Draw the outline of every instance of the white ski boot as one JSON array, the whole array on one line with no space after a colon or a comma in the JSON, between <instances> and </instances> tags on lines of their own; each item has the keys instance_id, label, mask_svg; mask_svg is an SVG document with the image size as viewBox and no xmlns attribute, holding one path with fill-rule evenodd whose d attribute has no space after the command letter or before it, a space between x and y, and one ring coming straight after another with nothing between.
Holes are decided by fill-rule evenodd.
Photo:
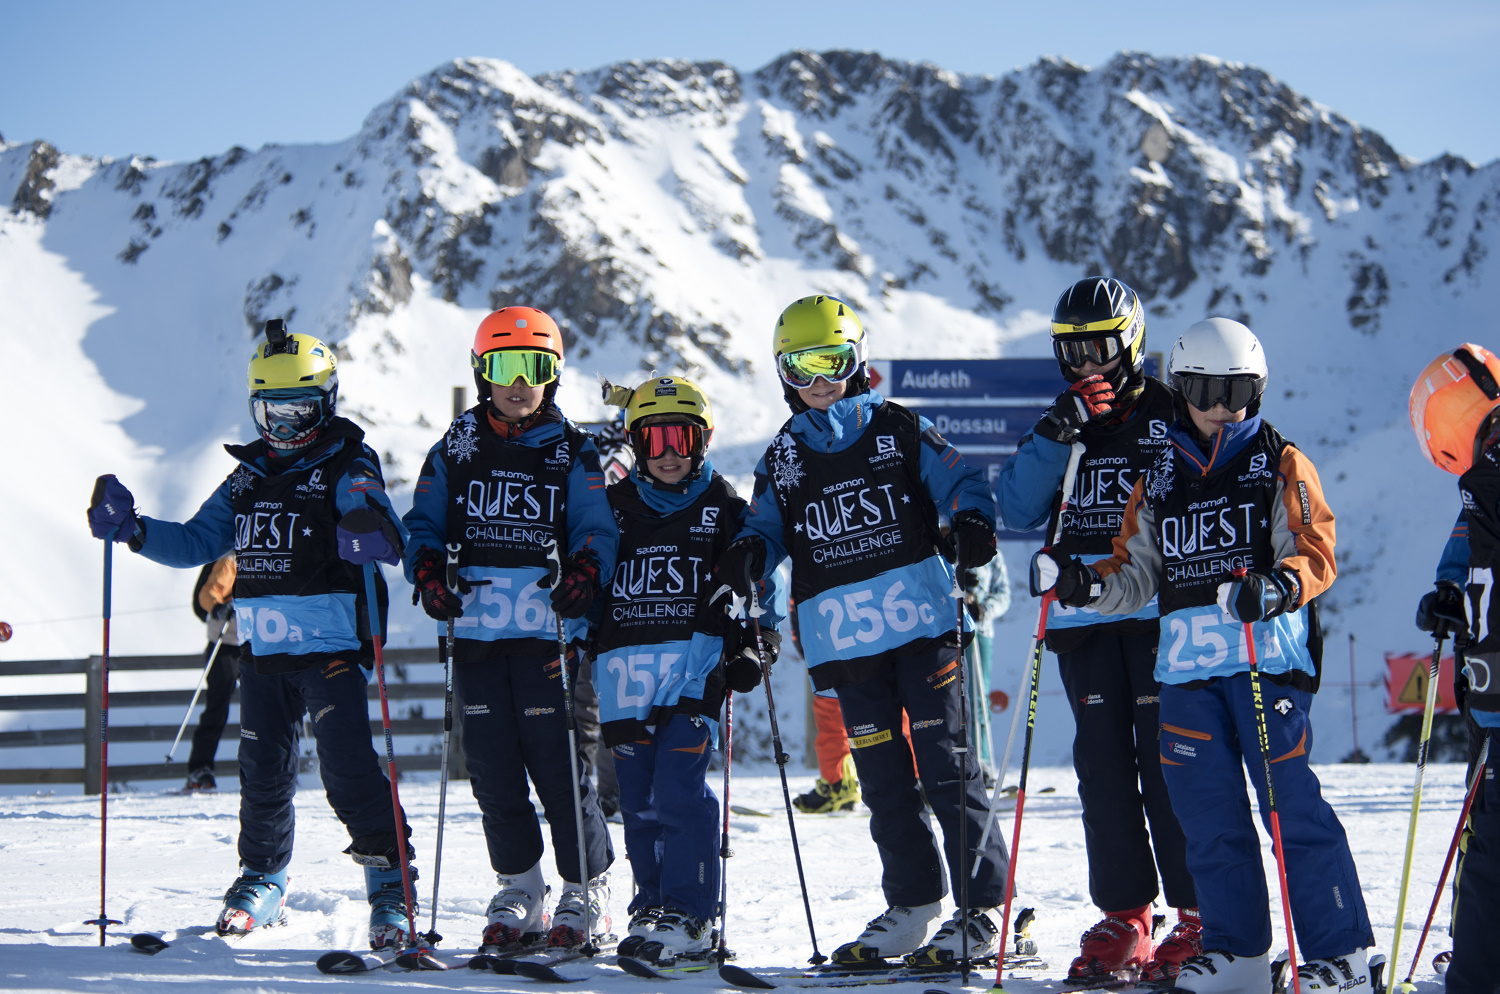
<instances>
[{"instance_id":1,"label":"white ski boot","mask_svg":"<svg viewBox=\"0 0 1500 994\"><path fill-rule=\"evenodd\" d=\"M662 906L647 906L633 912L629 921L627 936L618 944L617 953L629 957L636 956L642 944L651 938L651 932L665 910Z\"/></svg>"},{"instance_id":2,"label":"white ski boot","mask_svg":"<svg viewBox=\"0 0 1500 994\"><path fill-rule=\"evenodd\" d=\"M284 909L288 879L286 868L276 873L259 873L242 866L240 877L233 883L224 896L224 905L217 919L215 928L218 935L241 935L256 929L284 923Z\"/></svg>"},{"instance_id":3,"label":"white ski boot","mask_svg":"<svg viewBox=\"0 0 1500 994\"><path fill-rule=\"evenodd\" d=\"M937 930L930 942L904 958L907 966L918 969L949 967L962 961L964 951L962 929L967 929L967 950L971 962L994 957L1003 939L991 915L997 915L1000 909L988 908L973 908L965 915L957 911Z\"/></svg>"},{"instance_id":4,"label":"white ski boot","mask_svg":"<svg viewBox=\"0 0 1500 994\"><path fill-rule=\"evenodd\" d=\"M1304 992L1332 992L1336 994L1373 994L1381 988L1380 970L1384 965L1384 957L1370 958L1366 949L1358 949L1343 956L1310 960L1298 966L1299 987Z\"/></svg>"},{"instance_id":5,"label":"white ski boot","mask_svg":"<svg viewBox=\"0 0 1500 994\"><path fill-rule=\"evenodd\" d=\"M486 911L487 921L480 950L487 953L510 951L542 942L547 926L545 902L551 890L544 882L539 863L521 874L511 876L496 874L500 889L492 899Z\"/></svg>"},{"instance_id":6,"label":"white ski boot","mask_svg":"<svg viewBox=\"0 0 1500 994\"><path fill-rule=\"evenodd\" d=\"M583 946L587 938L596 945L609 940L611 923L608 911L609 890L607 874L602 874L589 881L587 894L589 926L585 925L585 891L581 885L564 881L563 891L552 917L551 927L548 933L548 944L554 947L575 948ZM585 935L586 927L591 927L591 934Z\"/></svg>"},{"instance_id":7,"label":"white ski boot","mask_svg":"<svg viewBox=\"0 0 1500 994\"><path fill-rule=\"evenodd\" d=\"M1175 982L1175 989L1200 994L1266 994L1272 990L1271 966L1268 953L1253 957L1236 956L1221 950L1208 950L1204 955L1191 957L1182 964Z\"/></svg>"},{"instance_id":8,"label":"white ski boot","mask_svg":"<svg viewBox=\"0 0 1500 994\"><path fill-rule=\"evenodd\" d=\"M648 938L640 945L636 956L660 966L671 965L680 959L699 960L706 958L713 948L714 936L711 923L673 908L663 909Z\"/></svg>"},{"instance_id":9,"label":"white ski boot","mask_svg":"<svg viewBox=\"0 0 1500 994\"><path fill-rule=\"evenodd\" d=\"M859 965L876 963L888 957L900 957L914 952L924 944L929 926L940 916L941 902L914 907L892 906L879 916L868 923L864 931L854 940L835 949L832 955L832 962L841 965Z\"/></svg>"}]
</instances>

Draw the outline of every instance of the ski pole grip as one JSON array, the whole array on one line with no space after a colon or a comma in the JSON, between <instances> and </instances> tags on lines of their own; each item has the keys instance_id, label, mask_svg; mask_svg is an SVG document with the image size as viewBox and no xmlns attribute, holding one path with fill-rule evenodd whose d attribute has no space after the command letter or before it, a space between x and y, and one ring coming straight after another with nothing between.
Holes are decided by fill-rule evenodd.
<instances>
[{"instance_id":1,"label":"ski pole grip","mask_svg":"<svg viewBox=\"0 0 1500 994\"><path fill-rule=\"evenodd\" d=\"M458 571L459 555L461 547L460 543L454 542L446 544L446 586L450 593L456 592L458 584Z\"/></svg>"}]
</instances>

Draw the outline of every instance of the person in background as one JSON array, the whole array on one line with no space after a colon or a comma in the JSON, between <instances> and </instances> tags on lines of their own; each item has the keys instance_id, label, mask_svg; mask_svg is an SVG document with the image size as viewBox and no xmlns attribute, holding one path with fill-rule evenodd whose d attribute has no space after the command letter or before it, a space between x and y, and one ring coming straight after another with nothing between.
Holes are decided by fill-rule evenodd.
<instances>
[{"instance_id":1,"label":"person in background","mask_svg":"<svg viewBox=\"0 0 1500 994\"><path fill-rule=\"evenodd\" d=\"M209 643L205 650L205 664L212 655L213 663L206 675L203 711L194 732L187 764L189 772L183 791L188 792L217 790L214 764L217 747L227 721L231 700L238 684L240 655L232 592L236 573L234 555L230 553L203 567L197 580L193 598L193 609L198 618L206 624Z\"/></svg>"}]
</instances>

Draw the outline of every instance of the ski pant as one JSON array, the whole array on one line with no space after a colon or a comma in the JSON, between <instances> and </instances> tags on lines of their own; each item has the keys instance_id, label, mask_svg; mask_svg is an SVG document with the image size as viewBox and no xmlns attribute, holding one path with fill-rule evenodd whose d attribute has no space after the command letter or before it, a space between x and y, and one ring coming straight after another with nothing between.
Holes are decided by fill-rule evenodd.
<instances>
[{"instance_id":1,"label":"ski pant","mask_svg":"<svg viewBox=\"0 0 1500 994\"><path fill-rule=\"evenodd\" d=\"M1490 994L1500 988L1500 962L1490 945L1500 933L1500 784L1495 775L1495 764L1500 745L1500 729L1479 729L1490 736L1490 755L1484 771L1484 781L1471 807L1466 852L1456 878L1452 926L1453 958L1444 978L1448 994Z\"/></svg>"},{"instance_id":2,"label":"ski pant","mask_svg":"<svg viewBox=\"0 0 1500 994\"><path fill-rule=\"evenodd\" d=\"M1158 741L1160 730L1158 686L1153 674L1158 634L1119 634L1102 625L1073 650L1058 653L1059 672L1075 719L1073 762L1078 778L1088 864L1090 900L1106 913L1140 907L1157 899L1159 871L1167 903L1174 908L1197 907L1197 899L1186 861L1186 843L1163 778Z\"/></svg>"},{"instance_id":3,"label":"ski pant","mask_svg":"<svg viewBox=\"0 0 1500 994\"><path fill-rule=\"evenodd\" d=\"M883 670L864 680L837 688L865 803L872 809L870 828L882 861L884 898L892 906L916 906L939 902L946 892L942 859L924 814L923 791L942 829L948 877L955 882L969 877L969 866L958 844L959 817L966 819L968 846L975 851L990 813L982 778L971 751L961 760L955 751L962 707L959 691L957 651L939 646L908 654L900 650L888 655ZM1002 905L1008 860L1000 829L993 825L976 876L967 880L970 908L992 908ZM903 708L910 719L910 744L901 733Z\"/></svg>"},{"instance_id":4,"label":"ski pant","mask_svg":"<svg viewBox=\"0 0 1500 994\"><path fill-rule=\"evenodd\" d=\"M329 803L354 840L375 837L394 850L395 822L389 782L382 771L371 738L365 672L355 663L338 661L288 673L261 675L252 664L241 671L240 738L238 756L241 793L239 853L242 864L251 871L273 873L282 870L291 860L294 837L294 797L297 785L299 743L303 713L311 715L321 777ZM383 848L371 842L362 848Z\"/></svg>"},{"instance_id":5,"label":"ski pant","mask_svg":"<svg viewBox=\"0 0 1500 994\"><path fill-rule=\"evenodd\" d=\"M617 780L613 755L603 743L600 723L599 700L592 676L593 658L585 654L579 667L576 688L575 715L581 751L594 775L602 809L606 814L619 809L620 789Z\"/></svg>"},{"instance_id":6,"label":"ski pant","mask_svg":"<svg viewBox=\"0 0 1500 994\"><path fill-rule=\"evenodd\" d=\"M820 777L830 784L840 781L843 760L850 752L839 702L836 696L831 697L815 694L812 698L813 711L816 730L815 745Z\"/></svg>"},{"instance_id":7,"label":"ski pant","mask_svg":"<svg viewBox=\"0 0 1500 994\"><path fill-rule=\"evenodd\" d=\"M645 907L673 907L701 919L715 918L719 885L718 838L719 802L706 781L714 731L706 720L680 713L672 716L647 739L614 746L627 853L635 876L637 892L628 909L633 913Z\"/></svg>"},{"instance_id":8,"label":"ski pant","mask_svg":"<svg viewBox=\"0 0 1500 994\"><path fill-rule=\"evenodd\" d=\"M213 769L217 747L227 721L231 701L239 679L239 646L220 643L217 655L208 671L204 691L204 708L192 737L192 743L187 765L190 772L203 768ZM213 650L212 642L205 652L205 664Z\"/></svg>"},{"instance_id":9,"label":"ski pant","mask_svg":"<svg viewBox=\"0 0 1500 994\"><path fill-rule=\"evenodd\" d=\"M536 812L528 796L528 775L548 820L556 868L564 881L578 883L579 859L564 698L558 656L510 653L499 642L491 658L454 663L455 708L461 717L463 750L474 796L479 805L492 868L500 875L520 875L535 865L543 855L543 842ZM613 851L597 796L581 754L577 761L589 879L604 873L613 861Z\"/></svg>"},{"instance_id":10,"label":"ski pant","mask_svg":"<svg viewBox=\"0 0 1500 994\"><path fill-rule=\"evenodd\" d=\"M1259 956L1270 949L1272 935L1268 889L1260 839L1253 822L1244 780L1248 769L1267 833L1271 834L1264 769L1249 673L1213 679L1200 689L1161 685L1161 759L1172 802L1187 839L1187 864L1197 888L1204 949L1221 949L1239 956ZM1308 715L1311 693L1260 680L1283 850L1299 954L1304 960L1340 956L1375 943L1346 835L1308 762L1312 733Z\"/></svg>"}]
</instances>

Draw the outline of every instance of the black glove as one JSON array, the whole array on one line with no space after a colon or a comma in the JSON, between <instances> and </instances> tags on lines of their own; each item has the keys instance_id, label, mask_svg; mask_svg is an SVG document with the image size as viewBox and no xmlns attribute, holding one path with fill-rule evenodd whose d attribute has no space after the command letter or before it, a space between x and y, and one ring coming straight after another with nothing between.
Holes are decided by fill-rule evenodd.
<instances>
[{"instance_id":1,"label":"black glove","mask_svg":"<svg viewBox=\"0 0 1500 994\"><path fill-rule=\"evenodd\" d=\"M1031 567L1031 591L1033 596L1041 596L1049 590L1053 591L1057 600L1066 605L1076 607L1086 607L1102 593L1102 582L1098 574L1091 567L1072 557L1048 550L1041 550L1033 556Z\"/></svg>"},{"instance_id":2,"label":"black glove","mask_svg":"<svg viewBox=\"0 0 1500 994\"><path fill-rule=\"evenodd\" d=\"M374 507L355 507L342 516L336 527L336 534L339 557L347 562L357 565L380 561L397 566L401 561L401 541L399 532L386 515Z\"/></svg>"},{"instance_id":3,"label":"black glove","mask_svg":"<svg viewBox=\"0 0 1500 994\"><path fill-rule=\"evenodd\" d=\"M1236 620L1245 623L1268 620L1296 607L1300 590L1297 580L1289 571L1273 567L1268 574L1249 573L1219 585L1217 598L1220 608Z\"/></svg>"},{"instance_id":4,"label":"black glove","mask_svg":"<svg viewBox=\"0 0 1500 994\"><path fill-rule=\"evenodd\" d=\"M1450 580L1440 580L1435 584L1435 588L1421 598L1416 615L1416 627L1432 634L1437 638L1444 638L1467 632L1469 626L1463 589L1458 582Z\"/></svg>"},{"instance_id":5,"label":"black glove","mask_svg":"<svg viewBox=\"0 0 1500 994\"><path fill-rule=\"evenodd\" d=\"M230 617L234 615L234 610L232 601L227 601L217 604L208 615L215 620L227 622Z\"/></svg>"},{"instance_id":6,"label":"black glove","mask_svg":"<svg viewBox=\"0 0 1500 994\"><path fill-rule=\"evenodd\" d=\"M994 526L978 511L969 509L955 513L952 517L952 533L957 544L958 556L957 568L961 571L972 570L991 561L996 554L997 542Z\"/></svg>"},{"instance_id":7,"label":"black glove","mask_svg":"<svg viewBox=\"0 0 1500 994\"><path fill-rule=\"evenodd\" d=\"M598 587L599 567L597 561L590 552L582 551L561 562L560 574L552 585L550 598L553 609L560 618L576 619L584 616L591 605Z\"/></svg>"},{"instance_id":8,"label":"black glove","mask_svg":"<svg viewBox=\"0 0 1500 994\"><path fill-rule=\"evenodd\" d=\"M762 682L762 668L757 656L754 629L748 624L743 627L742 646L726 661L726 680L731 690L737 693L750 693ZM780 634L774 631L762 629L761 638L767 667L772 666L778 657L781 638Z\"/></svg>"},{"instance_id":9,"label":"black glove","mask_svg":"<svg viewBox=\"0 0 1500 994\"><path fill-rule=\"evenodd\" d=\"M1109 416L1116 398L1114 389L1102 375L1094 374L1074 383L1055 400L1034 429L1034 433L1050 440L1066 444L1071 443L1085 426L1092 421Z\"/></svg>"},{"instance_id":10,"label":"black glove","mask_svg":"<svg viewBox=\"0 0 1500 994\"><path fill-rule=\"evenodd\" d=\"M461 576L457 577L457 591L450 591L445 584L445 559L441 554L425 546L418 553L412 568L415 587L413 594L413 604L419 599L424 610L431 618L440 621L447 621L463 616L461 596L471 592L472 585Z\"/></svg>"},{"instance_id":11,"label":"black glove","mask_svg":"<svg viewBox=\"0 0 1500 994\"><path fill-rule=\"evenodd\" d=\"M97 477L87 515L91 532L95 538L117 542L128 542L136 535L139 524L134 508L133 495L111 474Z\"/></svg>"},{"instance_id":12,"label":"black glove","mask_svg":"<svg viewBox=\"0 0 1500 994\"><path fill-rule=\"evenodd\" d=\"M978 577L976 570L961 570L958 577L961 589L965 592L965 602L970 616L975 623L979 624L983 622L985 612L983 591L977 589Z\"/></svg>"},{"instance_id":13,"label":"black glove","mask_svg":"<svg viewBox=\"0 0 1500 994\"><path fill-rule=\"evenodd\" d=\"M719 559L715 569L714 583L726 585L742 597L748 598L750 594L750 579L759 580L764 572L766 557L765 543L761 538L751 536L737 539L729 545Z\"/></svg>"}]
</instances>

